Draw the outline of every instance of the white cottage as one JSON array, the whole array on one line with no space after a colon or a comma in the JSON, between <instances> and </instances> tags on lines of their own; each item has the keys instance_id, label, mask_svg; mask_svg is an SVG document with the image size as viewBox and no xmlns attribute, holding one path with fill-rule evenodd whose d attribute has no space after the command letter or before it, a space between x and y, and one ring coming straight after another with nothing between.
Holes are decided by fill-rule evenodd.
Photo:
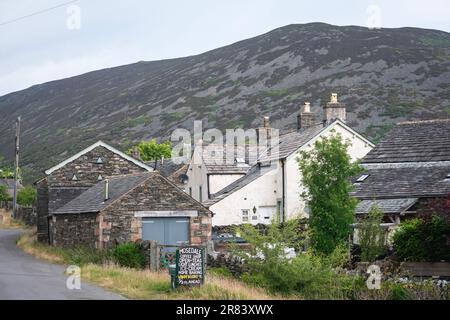
<instances>
[{"instance_id":1,"label":"white cottage","mask_svg":"<svg viewBox=\"0 0 450 320\"><path fill-rule=\"evenodd\" d=\"M346 116L345 105L338 102L337 95L333 94L330 101L324 108L324 120L318 124L315 120L314 115L311 111L309 103L305 103L304 111L299 114L297 130L281 135L275 153L268 150L267 154L259 158L256 164L251 167L245 174L218 192L210 195L210 199L203 202L214 213L213 225L227 225L247 223L257 224L262 223L269 223L274 216L278 214L281 222L296 216L307 216L309 211L299 195L305 190L301 183L301 173L298 168L297 158L299 150L308 150L314 147L315 141L320 138L338 133L346 140L350 141L349 153L353 160L361 159L374 147L372 143L345 124Z\"/></svg>"}]
</instances>

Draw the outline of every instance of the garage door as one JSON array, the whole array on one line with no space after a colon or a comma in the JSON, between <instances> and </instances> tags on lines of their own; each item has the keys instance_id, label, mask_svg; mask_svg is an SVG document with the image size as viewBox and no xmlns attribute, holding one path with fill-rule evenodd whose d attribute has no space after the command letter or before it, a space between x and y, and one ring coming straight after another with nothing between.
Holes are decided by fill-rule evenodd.
<instances>
[{"instance_id":1,"label":"garage door","mask_svg":"<svg viewBox=\"0 0 450 320\"><path fill-rule=\"evenodd\" d=\"M170 245L180 245L189 244L189 218L174 218L143 218L142 225L142 236L143 240L153 240L158 241L159 244Z\"/></svg>"}]
</instances>

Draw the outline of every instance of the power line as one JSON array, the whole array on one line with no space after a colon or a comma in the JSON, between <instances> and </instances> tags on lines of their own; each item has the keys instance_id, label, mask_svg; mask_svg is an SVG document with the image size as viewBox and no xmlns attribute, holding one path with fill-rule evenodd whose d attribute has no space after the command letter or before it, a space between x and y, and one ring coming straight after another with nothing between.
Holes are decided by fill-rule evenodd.
<instances>
[{"instance_id":1,"label":"power line","mask_svg":"<svg viewBox=\"0 0 450 320\"><path fill-rule=\"evenodd\" d=\"M44 13L67 5L76 2L80 0L73 0L65 3L60 4L52 7L35 12L27 15L16 18L11 20L5 21L0 23L0 26L2 26L16 22L30 17Z\"/></svg>"}]
</instances>

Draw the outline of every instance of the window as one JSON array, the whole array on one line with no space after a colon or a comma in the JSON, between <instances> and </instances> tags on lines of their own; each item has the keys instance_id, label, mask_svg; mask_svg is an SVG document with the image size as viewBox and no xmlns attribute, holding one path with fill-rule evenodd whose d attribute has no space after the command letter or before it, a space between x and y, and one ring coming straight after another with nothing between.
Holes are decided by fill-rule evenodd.
<instances>
[{"instance_id":1,"label":"window","mask_svg":"<svg viewBox=\"0 0 450 320\"><path fill-rule=\"evenodd\" d=\"M102 175L101 174L99 175L97 180L100 181L104 180L103 179Z\"/></svg>"},{"instance_id":2,"label":"window","mask_svg":"<svg viewBox=\"0 0 450 320\"><path fill-rule=\"evenodd\" d=\"M356 182L360 182L358 183L365 181L369 176L369 174L362 174L356 181Z\"/></svg>"},{"instance_id":3,"label":"window","mask_svg":"<svg viewBox=\"0 0 450 320\"><path fill-rule=\"evenodd\" d=\"M199 186L199 202L202 202L202 186Z\"/></svg>"},{"instance_id":4,"label":"window","mask_svg":"<svg viewBox=\"0 0 450 320\"><path fill-rule=\"evenodd\" d=\"M103 161L101 157L99 157L96 162L98 164L103 164Z\"/></svg>"},{"instance_id":5,"label":"window","mask_svg":"<svg viewBox=\"0 0 450 320\"><path fill-rule=\"evenodd\" d=\"M242 210L242 221L243 223L248 222L249 222L249 210Z\"/></svg>"},{"instance_id":6,"label":"window","mask_svg":"<svg viewBox=\"0 0 450 320\"><path fill-rule=\"evenodd\" d=\"M74 174L72 178L72 181L78 181L78 177Z\"/></svg>"}]
</instances>

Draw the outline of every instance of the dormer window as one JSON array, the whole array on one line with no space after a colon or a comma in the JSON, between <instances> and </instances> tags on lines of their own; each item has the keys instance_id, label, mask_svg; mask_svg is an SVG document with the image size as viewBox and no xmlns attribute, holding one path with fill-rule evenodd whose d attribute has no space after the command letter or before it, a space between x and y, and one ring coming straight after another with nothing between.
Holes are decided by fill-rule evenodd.
<instances>
[{"instance_id":1,"label":"dormer window","mask_svg":"<svg viewBox=\"0 0 450 320\"><path fill-rule=\"evenodd\" d=\"M103 164L103 159L100 157L99 157L96 162L96 164Z\"/></svg>"},{"instance_id":2,"label":"dormer window","mask_svg":"<svg viewBox=\"0 0 450 320\"><path fill-rule=\"evenodd\" d=\"M74 181L78 181L78 176L77 178L76 174L73 174L72 179L70 180Z\"/></svg>"},{"instance_id":3,"label":"dormer window","mask_svg":"<svg viewBox=\"0 0 450 320\"><path fill-rule=\"evenodd\" d=\"M363 174L355 181L358 183L360 183L366 180L369 176L369 174Z\"/></svg>"}]
</instances>

